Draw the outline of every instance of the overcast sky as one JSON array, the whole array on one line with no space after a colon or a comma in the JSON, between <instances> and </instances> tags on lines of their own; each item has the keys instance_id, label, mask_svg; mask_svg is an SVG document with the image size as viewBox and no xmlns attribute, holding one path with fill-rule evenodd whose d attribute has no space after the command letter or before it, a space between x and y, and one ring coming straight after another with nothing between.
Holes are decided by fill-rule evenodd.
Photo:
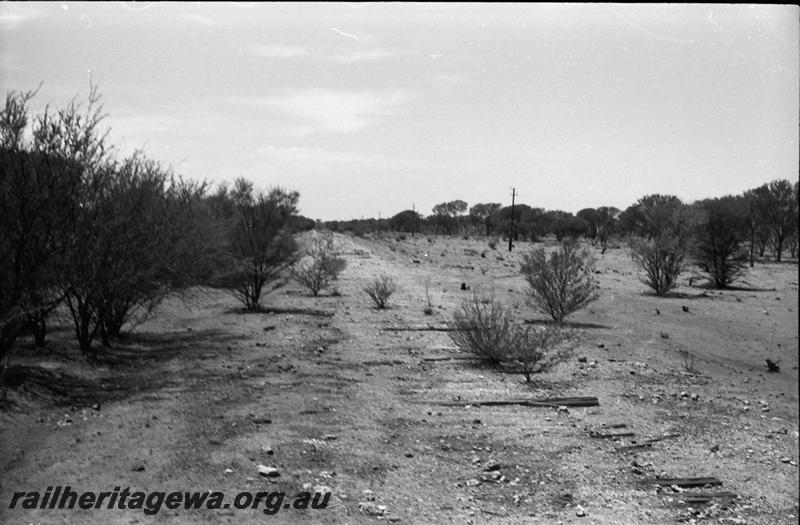
<instances>
[{"instance_id":1,"label":"overcast sky","mask_svg":"<svg viewBox=\"0 0 800 525\"><path fill-rule=\"evenodd\" d=\"M220 182L244 176L265 189L276 184L299 191L301 213L314 219L388 217L412 206L426 215L436 203L457 199L510 204L511 187L517 187L519 201L533 206L570 211L609 204L623 209L647 193L670 193L687 200L739 192L777 178L798 179L798 70L799 54L798 7L789 5L466 4L60 3L4 3L0 3L0 88L30 90L43 83L34 110L48 102L59 107L77 95L85 100L91 75L103 95L113 142L125 153L139 146L183 176Z\"/></svg>"}]
</instances>

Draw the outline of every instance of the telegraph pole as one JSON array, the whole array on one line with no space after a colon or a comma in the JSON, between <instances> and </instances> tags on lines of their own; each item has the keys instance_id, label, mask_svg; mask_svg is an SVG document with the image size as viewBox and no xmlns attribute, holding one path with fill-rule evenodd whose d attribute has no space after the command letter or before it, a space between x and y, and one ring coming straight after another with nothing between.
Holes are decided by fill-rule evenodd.
<instances>
[{"instance_id":1,"label":"telegraph pole","mask_svg":"<svg viewBox=\"0 0 800 525\"><path fill-rule=\"evenodd\" d=\"M512 194L511 217L511 224L509 234L509 244L508 249L510 253L513 247L514 227L514 213L515 197L516 193L515 192L515 188L512 187Z\"/></svg>"}]
</instances>

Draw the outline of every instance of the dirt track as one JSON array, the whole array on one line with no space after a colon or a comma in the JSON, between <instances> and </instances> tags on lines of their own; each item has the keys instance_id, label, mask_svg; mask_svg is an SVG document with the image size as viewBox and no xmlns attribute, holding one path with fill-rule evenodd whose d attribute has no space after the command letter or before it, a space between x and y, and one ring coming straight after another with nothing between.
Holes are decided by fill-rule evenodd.
<instances>
[{"instance_id":1,"label":"dirt track","mask_svg":"<svg viewBox=\"0 0 800 525\"><path fill-rule=\"evenodd\" d=\"M51 334L53 352L45 357L47 369L85 383L84 397L53 407L47 377L12 390L0 433L0 523L290 522L365 523L379 519L415 523L673 523L679 520L718 523L795 523L798 515L798 379L797 264L759 265L746 279L754 290L718 291L681 287L682 296L664 299L648 296L624 250L613 250L598 259L601 300L570 318L582 336L572 358L530 386L518 374L504 374L466 359L427 361L423 358L458 356L445 331L390 329L444 325L459 302L474 291L493 292L522 319L543 319L526 304L523 282L517 271L521 246L513 253L489 250L484 240L416 239L374 241L339 236L349 264L340 283L341 296L311 297L295 284L271 292L264 304L295 313L241 314L233 298L220 291L198 291L187 305L173 299L92 370L73 351L68 331ZM32 511L7 509L13 490L39 490L58 484L99 491L125 485L145 490L283 491L292 494L309 486L328 486L333 494L327 510L287 510L270 517L257 510L162 510L153 517L134 510ZM645 483L655 477L715 477L740 498L721 506L681 504L683 493ZM443 403L524 397L597 396L601 406L560 411L554 408L450 406ZM393 274L402 286L386 311L375 310L361 290L366 278L384 271ZM257 474L257 463L277 466L281 477L266 480ZM616 449L666 435L672 436L635 452ZM762 366L766 357L781 359L781 373L769 375ZM33 362L32 348L25 347L13 362L18 366ZM424 316L426 279L430 289L435 315ZM370 516L361 503L387 508L383 517ZM634 433L617 439L592 437L600 433Z\"/></svg>"}]
</instances>

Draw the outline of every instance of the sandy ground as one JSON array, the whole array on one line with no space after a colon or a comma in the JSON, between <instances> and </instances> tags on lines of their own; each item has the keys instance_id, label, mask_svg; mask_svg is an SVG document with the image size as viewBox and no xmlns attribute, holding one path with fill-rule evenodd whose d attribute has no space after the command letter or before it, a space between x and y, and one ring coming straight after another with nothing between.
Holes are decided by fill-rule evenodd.
<instances>
[{"instance_id":1,"label":"sandy ground","mask_svg":"<svg viewBox=\"0 0 800 525\"><path fill-rule=\"evenodd\" d=\"M218 290L197 290L184 300L171 299L92 368L77 353L66 328L51 333L47 350L37 350L24 340L8 371L20 383L9 389L0 414L0 523L365 523L379 521L410 523L796 523L798 515L798 264L760 264L746 275L747 289L717 291L688 286L688 273L675 298L649 296L625 250L613 249L597 259L600 300L568 318L581 338L569 359L527 385L522 376L489 368L460 355L445 332L427 329L443 327L461 301L475 292L496 295L522 320L544 320L527 302L518 260L531 245L521 242L513 253L489 249L485 239L386 236L383 240L337 236L349 264L338 285L341 295L312 297L295 283L273 290L263 302L281 313L242 314L234 298ZM283 491L290 494L327 487L332 493L327 509L283 510L272 516L256 510L162 510L151 516L137 510L32 510L8 508L14 491L41 491L58 484L81 490L110 491L116 486L146 491L221 491L229 498L241 491ZM738 495L707 504L685 503L686 492L647 483L655 477L717 477L724 485L712 489ZM450 406L450 402L557 396L597 396L599 407L559 409L516 406ZM366 279L385 271L401 284L386 310L378 311L361 290ZM268 479L258 474L258 464L277 467L280 476ZM766 373L764 358L780 359L780 373ZM617 449L670 435L636 451ZM435 313L424 315L426 282ZM592 436L622 431L633 435L604 439Z\"/></svg>"}]
</instances>

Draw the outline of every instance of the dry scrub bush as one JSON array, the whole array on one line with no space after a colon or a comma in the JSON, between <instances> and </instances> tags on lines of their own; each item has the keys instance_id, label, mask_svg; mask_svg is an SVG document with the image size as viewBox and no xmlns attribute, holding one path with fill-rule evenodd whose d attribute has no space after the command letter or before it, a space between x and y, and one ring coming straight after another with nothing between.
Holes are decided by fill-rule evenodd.
<instances>
[{"instance_id":1,"label":"dry scrub bush","mask_svg":"<svg viewBox=\"0 0 800 525\"><path fill-rule=\"evenodd\" d=\"M468 352L493 364L499 364L506 361L514 362L529 383L533 374L546 371L566 358L569 350L560 345L573 339L572 332L557 326L541 327L523 327L514 323L509 309L493 298L481 299L476 295L471 299L465 300L453 316L453 321L449 322L451 340L463 351Z\"/></svg>"},{"instance_id":2,"label":"dry scrub bush","mask_svg":"<svg viewBox=\"0 0 800 525\"><path fill-rule=\"evenodd\" d=\"M645 273L645 277L642 281L653 290L656 295L663 296L678 286L678 278L683 270L687 251L681 238L665 235L648 240L642 239L632 239L630 242L632 258Z\"/></svg>"},{"instance_id":3,"label":"dry scrub bush","mask_svg":"<svg viewBox=\"0 0 800 525\"><path fill-rule=\"evenodd\" d=\"M247 311L258 311L262 308L260 303L264 286L281 282L284 274L297 260L297 247L289 221L296 212L299 193L287 191L279 187L274 187L267 193L255 191L252 182L239 178L235 182L232 190L220 188L220 199L230 201L229 216L221 217L221 221L228 224L226 235L226 249L228 257L223 273L218 277L219 285L228 289L244 306Z\"/></svg>"},{"instance_id":4,"label":"dry scrub bush","mask_svg":"<svg viewBox=\"0 0 800 525\"><path fill-rule=\"evenodd\" d=\"M484 303L477 294L473 294L472 300L465 299L459 310L454 312L452 321L447 324L452 330L448 334L457 347L495 364L499 363L506 358L513 335L512 330L513 326L511 317L507 309L503 305L492 298Z\"/></svg>"},{"instance_id":5,"label":"dry scrub bush","mask_svg":"<svg viewBox=\"0 0 800 525\"><path fill-rule=\"evenodd\" d=\"M539 248L523 256L521 271L529 285L530 300L538 309L560 323L567 315L580 309L597 299L597 283L592 276L594 268L594 259L586 249L579 250L575 244L567 242L560 249L547 256L543 248Z\"/></svg>"},{"instance_id":6,"label":"dry scrub bush","mask_svg":"<svg viewBox=\"0 0 800 525\"><path fill-rule=\"evenodd\" d=\"M508 358L518 365L520 373L524 375L526 382L530 382L533 374L544 372L566 359L570 349L561 345L574 339L572 332L557 326L541 327L533 327L529 326L524 329L520 328L515 331L508 349Z\"/></svg>"},{"instance_id":7,"label":"dry scrub bush","mask_svg":"<svg viewBox=\"0 0 800 525\"><path fill-rule=\"evenodd\" d=\"M329 235L313 237L305 249L305 257L289 270L290 276L310 290L315 297L320 291L328 287L337 280L339 275L345 268L347 263L344 258L339 257L333 238Z\"/></svg>"},{"instance_id":8,"label":"dry scrub bush","mask_svg":"<svg viewBox=\"0 0 800 525\"><path fill-rule=\"evenodd\" d=\"M398 288L396 283L392 277L386 274L381 274L381 275L373 279L364 287L364 291L373 301L378 309L383 309L385 308L389 298Z\"/></svg>"},{"instance_id":9,"label":"dry scrub bush","mask_svg":"<svg viewBox=\"0 0 800 525\"><path fill-rule=\"evenodd\" d=\"M681 200L675 196L654 194L643 197L634 205L629 208L632 236L630 240L631 257L645 273L644 283L648 286L659 296L663 296L677 286L677 279L684 268L685 260L689 250L691 214Z\"/></svg>"}]
</instances>

